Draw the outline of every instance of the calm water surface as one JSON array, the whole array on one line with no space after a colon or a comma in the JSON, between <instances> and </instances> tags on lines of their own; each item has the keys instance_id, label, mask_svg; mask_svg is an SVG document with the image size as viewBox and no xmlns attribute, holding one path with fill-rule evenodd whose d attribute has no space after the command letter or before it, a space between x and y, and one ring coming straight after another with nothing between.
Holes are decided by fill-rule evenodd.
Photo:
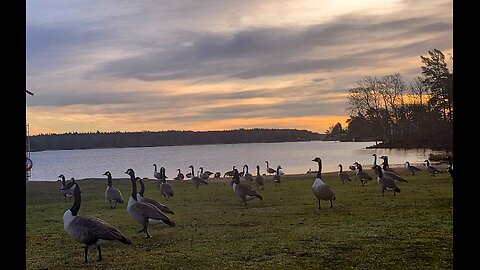
<instances>
[{"instance_id":1,"label":"calm water surface","mask_svg":"<svg viewBox=\"0 0 480 270\"><path fill-rule=\"evenodd\" d=\"M182 146L147 147L131 148L99 149L32 152L31 157L34 163L31 180L56 181L59 174L64 174L68 181L72 176L76 179L91 178L104 178L103 173L107 170L111 172L113 178L125 178L129 176L124 173L128 168L134 169L137 176L153 178L154 164L165 167L167 176L171 179L176 176L178 167L185 174L191 171L187 167L193 164L196 172L201 165L206 170L224 173L235 165L240 172L244 164L248 164L250 173L256 175L256 165L259 165L261 174L266 173L266 165L265 161L269 161L269 166L275 168L280 164L286 174L293 174L304 173L310 169L317 170L317 163L310 161L318 156L323 160L323 172L329 172L338 171L338 165L342 164L345 170L356 161L369 168L373 162L372 154L388 155L390 165L403 164L408 161L412 164L421 164L434 151L427 149L401 150L397 149L365 149L365 147L375 144L372 142L346 142L324 141L305 142L230 144Z\"/></svg>"}]
</instances>

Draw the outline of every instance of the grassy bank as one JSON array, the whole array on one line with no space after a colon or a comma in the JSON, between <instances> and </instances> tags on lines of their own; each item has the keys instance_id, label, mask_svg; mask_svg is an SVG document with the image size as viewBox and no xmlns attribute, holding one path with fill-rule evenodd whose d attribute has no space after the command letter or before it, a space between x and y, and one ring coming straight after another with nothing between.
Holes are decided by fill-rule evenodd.
<instances>
[{"instance_id":1,"label":"grassy bank","mask_svg":"<svg viewBox=\"0 0 480 270\"><path fill-rule=\"evenodd\" d=\"M148 230L153 238L145 239L143 233L135 233L141 227L131 219L126 210L126 204L118 205L116 209L110 209L103 195L106 185L106 179L78 180L82 190L82 204L79 214L96 216L119 228L134 243L129 246L119 243L102 248L103 261L97 263L97 251L92 247L89 251L89 264L83 265L83 246L74 240L63 230L62 215L73 203L65 203L59 190L60 182L26 182L26 243L27 269L64 269L75 267L86 269L435 269L453 269L453 182L447 174L430 177L425 171L416 176L405 176L410 183L400 183L401 192L395 196L388 192L383 198L376 181L369 182L363 187L356 182L341 183L335 173L324 174L324 180L335 190L337 198L333 208L329 208L329 202L322 201L322 210L317 210L317 203L311 191L312 175L285 177L284 182L275 187L269 178L264 190L259 190L265 199L249 201L246 208L235 195L227 182L200 186L198 190L189 182L173 183L176 195L166 202L154 186L155 180L146 180L146 196L155 198L172 208L176 212L171 217L177 225L171 228L161 224ZM118 187L127 200L131 191L129 179L114 180L114 186Z\"/></svg>"}]
</instances>

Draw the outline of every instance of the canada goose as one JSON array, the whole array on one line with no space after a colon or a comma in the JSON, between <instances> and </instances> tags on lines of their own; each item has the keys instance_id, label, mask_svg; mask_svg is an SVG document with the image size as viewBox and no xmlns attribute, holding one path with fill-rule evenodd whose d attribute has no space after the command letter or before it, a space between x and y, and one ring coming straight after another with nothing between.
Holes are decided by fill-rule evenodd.
<instances>
[{"instance_id":1,"label":"canada goose","mask_svg":"<svg viewBox=\"0 0 480 270\"><path fill-rule=\"evenodd\" d=\"M267 160L266 162L266 169L267 173L271 174L276 173L276 170L272 168L269 167L269 164Z\"/></svg>"},{"instance_id":2,"label":"canada goose","mask_svg":"<svg viewBox=\"0 0 480 270\"><path fill-rule=\"evenodd\" d=\"M249 181L253 181L252 173L251 175L248 170L248 165L246 164L242 167L245 169L246 167L246 169L245 173L243 177L245 178L245 180Z\"/></svg>"},{"instance_id":3,"label":"canada goose","mask_svg":"<svg viewBox=\"0 0 480 270\"><path fill-rule=\"evenodd\" d=\"M160 172L162 176L162 183L161 183L159 188L161 193L164 195L165 199L167 199L174 196L174 192L173 188L170 184L166 182L165 173L165 169L163 166L160 170Z\"/></svg>"},{"instance_id":4,"label":"canada goose","mask_svg":"<svg viewBox=\"0 0 480 270\"><path fill-rule=\"evenodd\" d=\"M344 184L346 180L351 181L351 179L348 173L347 172L343 172L343 166L340 164L338 165L339 169L338 176L340 180L341 180L343 184Z\"/></svg>"},{"instance_id":5,"label":"canada goose","mask_svg":"<svg viewBox=\"0 0 480 270\"><path fill-rule=\"evenodd\" d=\"M157 170L157 165L155 164L153 164L154 168L153 176L157 179L160 180L161 175L160 174Z\"/></svg>"},{"instance_id":6,"label":"canada goose","mask_svg":"<svg viewBox=\"0 0 480 270\"><path fill-rule=\"evenodd\" d=\"M452 158L449 154L447 157L448 158L448 162L449 166L448 164L446 171L448 171L449 172L451 177L453 178L453 163Z\"/></svg>"},{"instance_id":7,"label":"canada goose","mask_svg":"<svg viewBox=\"0 0 480 270\"><path fill-rule=\"evenodd\" d=\"M199 177L203 180L208 181L209 178L213 173L209 171L205 171L204 173L204 169L203 167L199 167L200 172Z\"/></svg>"},{"instance_id":8,"label":"canada goose","mask_svg":"<svg viewBox=\"0 0 480 270\"><path fill-rule=\"evenodd\" d=\"M217 179L221 177L221 173L220 172L216 172L214 175L214 178L218 178Z\"/></svg>"},{"instance_id":9,"label":"canada goose","mask_svg":"<svg viewBox=\"0 0 480 270\"><path fill-rule=\"evenodd\" d=\"M192 173L188 172L190 173L185 174L185 177L189 178L188 179L192 178Z\"/></svg>"},{"instance_id":10,"label":"canada goose","mask_svg":"<svg viewBox=\"0 0 480 270\"><path fill-rule=\"evenodd\" d=\"M58 177L62 179L62 189L61 187L62 194L64 198L64 202L66 203L67 201L67 197L69 200L70 203L72 196L73 198L73 191L69 189L63 189L66 185L65 176L62 174L61 173Z\"/></svg>"},{"instance_id":11,"label":"canada goose","mask_svg":"<svg viewBox=\"0 0 480 270\"><path fill-rule=\"evenodd\" d=\"M393 179L389 177L384 175L380 166L377 165L372 167L372 168L375 172L377 175L377 181L382 191L382 196L384 196L384 191L386 190L393 191L395 197L396 193L396 192L400 193L400 189L398 187L396 183Z\"/></svg>"},{"instance_id":12,"label":"canada goose","mask_svg":"<svg viewBox=\"0 0 480 270\"><path fill-rule=\"evenodd\" d=\"M249 186L244 184L240 183L240 176L237 169L234 169L234 175L232 179L233 181L232 187L235 194L241 198L243 203L244 203L246 207L246 202L247 200L251 200L255 198L260 198L258 199L263 200L262 196L259 193Z\"/></svg>"},{"instance_id":13,"label":"canada goose","mask_svg":"<svg viewBox=\"0 0 480 270\"><path fill-rule=\"evenodd\" d=\"M275 186L278 182L278 184L281 183L281 178L280 169L282 169L280 165L278 165L277 168L276 173L273 177L273 179L275 183Z\"/></svg>"},{"instance_id":14,"label":"canada goose","mask_svg":"<svg viewBox=\"0 0 480 270\"><path fill-rule=\"evenodd\" d=\"M388 158L388 156L383 155L379 158L383 159L383 164L382 162L383 168L384 173L386 171L390 171L398 175L401 175L393 169L389 167Z\"/></svg>"},{"instance_id":15,"label":"canada goose","mask_svg":"<svg viewBox=\"0 0 480 270\"><path fill-rule=\"evenodd\" d=\"M73 239L82 243L85 245L84 250L84 263L88 262L87 257L88 251L88 247L92 245L96 245L98 250L98 261L102 261L101 250L101 245L114 241L118 241L129 246L132 242L124 236L118 229L102 220L98 218L90 216L81 216L77 215L81 205L81 191L77 182L69 182L62 190L73 190L74 202L71 208L64 213L63 217L64 229Z\"/></svg>"},{"instance_id":16,"label":"canada goose","mask_svg":"<svg viewBox=\"0 0 480 270\"><path fill-rule=\"evenodd\" d=\"M175 176L174 180L183 180L184 178L183 172L182 174L180 169L177 169L178 173L176 177Z\"/></svg>"},{"instance_id":17,"label":"canada goose","mask_svg":"<svg viewBox=\"0 0 480 270\"><path fill-rule=\"evenodd\" d=\"M138 193L139 196L137 196L138 201L141 202L149 203L154 205L162 211L162 212L167 213L174 215L174 213L172 209L167 206L155 200L144 196L145 186L142 179L140 177L136 177L136 181L140 183L140 190Z\"/></svg>"},{"instance_id":18,"label":"canada goose","mask_svg":"<svg viewBox=\"0 0 480 270\"><path fill-rule=\"evenodd\" d=\"M423 162L426 162L427 171L430 173L430 176L435 176L436 173L442 173L441 171L436 168L432 166L430 166L430 163L428 159Z\"/></svg>"},{"instance_id":19,"label":"canada goose","mask_svg":"<svg viewBox=\"0 0 480 270\"><path fill-rule=\"evenodd\" d=\"M363 187L365 183L372 180L373 179L365 170L364 172L362 166L360 163L356 162L353 164L355 165L357 170L356 173L356 177L362 184Z\"/></svg>"},{"instance_id":20,"label":"canada goose","mask_svg":"<svg viewBox=\"0 0 480 270\"><path fill-rule=\"evenodd\" d=\"M235 171L236 166L233 166L231 171L229 171L225 172L224 177L225 179L226 176L233 177L234 169Z\"/></svg>"},{"instance_id":21,"label":"canada goose","mask_svg":"<svg viewBox=\"0 0 480 270\"><path fill-rule=\"evenodd\" d=\"M330 208L334 207L333 206L333 201L337 199L336 198L335 194L332 188L321 179L322 163L321 159L317 156L316 158L311 161L313 161L318 163L318 168L317 175L312 185L312 190L314 194L318 201L318 208L320 211L321 207L320 202L321 200L325 200L330 201L331 204Z\"/></svg>"},{"instance_id":22,"label":"canada goose","mask_svg":"<svg viewBox=\"0 0 480 270\"><path fill-rule=\"evenodd\" d=\"M195 183L197 190L198 188L198 186L202 183L208 185L208 182L202 179L198 176L195 176L194 173L194 167L195 166L191 165L188 167L191 168L192 172L191 171L192 176L191 180L194 185Z\"/></svg>"},{"instance_id":23,"label":"canada goose","mask_svg":"<svg viewBox=\"0 0 480 270\"><path fill-rule=\"evenodd\" d=\"M176 226L174 222L170 220L168 216L164 214L161 210L151 203L141 202L138 201L136 182L137 182L133 169L128 169L125 173L129 175L131 179L132 188L132 192L129 198L127 206L127 211L134 220L143 226L138 232L146 232L146 239L151 237L148 232L148 228L149 224L153 224L157 223L161 221L172 227Z\"/></svg>"},{"instance_id":24,"label":"canada goose","mask_svg":"<svg viewBox=\"0 0 480 270\"><path fill-rule=\"evenodd\" d=\"M374 156L374 160L372 168L377 165L376 163L377 159L377 155L375 153L371 155Z\"/></svg>"},{"instance_id":25,"label":"canada goose","mask_svg":"<svg viewBox=\"0 0 480 270\"><path fill-rule=\"evenodd\" d=\"M407 161L405 162L407 170L413 173L411 174L414 175L415 175L415 171L421 171L420 169L414 166L410 165L411 164Z\"/></svg>"},{"instance_id":26,"label":"canada goose","mask_svg":"<svg viewBox=\"0 0 480 270\"><path fill-rule=\"evenodd\" d=\"M380 159L381 157L384 161L381 168L383 175L387 176L387 177L391 178L395 181L400 181L408 183L408 181L402 177L392 169L390 167L389 169L388 161L388 157L386 156L381 156ZM379 166L377 165L375 165L372 167L372 171L375 166Z\"/></svg>"},{"instance_id":27,"label":"canada goose","mask_svg":"<svg viewBox=\"0 0 480 270\"><path fill-rule=\"evenodd\" d=\"M122 204L124 203L124 199L120 190L112 186L112 177L110 172L106 171L103 175L107 175L107 187L105 191L105 198L109 201L110 207L111 209L116 207L118 203ZM113 201L114 205L112 207L112 203Z\"/></svg>"},{"instance_id":28,"label":"canada goose","mask_svg":"<svg viewBox=\"0 0 480 270\"><path fill-rule=\"evenodd\" d=\"M255 180L257 188L260 186L262 186L262 190L264 190L264 180L263 176L260 175L260 166L258 165L256 166L257 170L257 174Z\"/></svg>"}]
</instances>

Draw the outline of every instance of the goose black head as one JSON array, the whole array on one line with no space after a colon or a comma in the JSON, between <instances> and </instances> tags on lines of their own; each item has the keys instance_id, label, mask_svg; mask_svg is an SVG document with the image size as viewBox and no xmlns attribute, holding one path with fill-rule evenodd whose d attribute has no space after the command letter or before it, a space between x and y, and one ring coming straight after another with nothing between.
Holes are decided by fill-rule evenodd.
<instances>
[{"instance_id":1,"label":"goose black head","mask_svg":"<svg viewBox=\"0 0 480 270\"><path fill-rule=\"evenodd\" d=\"M62 174L61 174L57 177L60 178L64 178L66 177Z\"/></svg>"},{"instance_id":2,"label":"goose black head","mask_svg":"<svg viewBox=\"0 0 480 270\"><path fill-rule=\"evenodd\" d=\"M322 160L318 157L316 157L316 158L311 161L317 162L320 162Z\"/></svg>"},{"instance_id":3,"label":"goose black head","mask_svg":"<svg viewBox=\"0 0 480 270\"><path fill-rule=\"evenodd\" d=\"M135 174L133 170L134 169L129 168L125 173L129 175L130 175L131 179L131 180L135 180Z\"/></svg>"},{"instance_id":4,"label":"goose black head","mask_svg":"<svg viewBox=\"0 0 480 270\"><path fill-rule=\"evenodd\" d=\"M107 176L112 174L108 171L107 170L104 174L103 172L103 175Z\"/></svg>"}]
</instances>

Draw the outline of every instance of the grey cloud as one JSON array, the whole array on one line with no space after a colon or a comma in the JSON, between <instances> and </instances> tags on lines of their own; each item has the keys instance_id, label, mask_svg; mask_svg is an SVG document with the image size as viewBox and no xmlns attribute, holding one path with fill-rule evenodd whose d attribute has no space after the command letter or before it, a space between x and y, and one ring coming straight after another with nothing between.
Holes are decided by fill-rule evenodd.
<instances>
[{"instance_id":1,"label":"grey cloud","mask_svg":"<svg viewBox=\"0 0 480 270\"><path fill-rule=\"evenodd\" d=\"M225 78L232 77L246 79L264 76L271 76L311 72L316 70L337 69L364 65L368 59L363 59L359 56L355 57L342 56L337 58L325 57L318 59L307 58L306 54L321 47L325 50L333 50L337 46L362 43L371 44L390 38L410 37L427 32L442 32L449 33L451 29L451 24L436 22L434 17L413 18L382 22L378 18L365 16L359 17L343 16L328 24L316 25L303 28L282 28L278 27L253 29L227 34L206 33L197 37L190 47L185 47L169 49L162 48L161 52L153 52L143 56L127 58L106 63L100 70L114 77L131 78L148 81L182 79L187 79L212 76L219 78ZM419 54L424 50L415 52Z\"/></svg>"},{"instance_id":2,"label":"grey cloud","mask_svg":"<svg viewBox=\"0 0 480 270\"><path fill-rule=\"evenodd\" d=\"M74 91L64 92L62 94L54 93L36 93L35 98L29 99L29 106L52 106L57 107L73 105L97 105L120 104L126 104L139 102L150 99L154 96L152 94L138 91L133 92L119 93L105 92L97 91L93 93L89 92L79 91L72 90Z\"/></svg>"}]
</instances>

